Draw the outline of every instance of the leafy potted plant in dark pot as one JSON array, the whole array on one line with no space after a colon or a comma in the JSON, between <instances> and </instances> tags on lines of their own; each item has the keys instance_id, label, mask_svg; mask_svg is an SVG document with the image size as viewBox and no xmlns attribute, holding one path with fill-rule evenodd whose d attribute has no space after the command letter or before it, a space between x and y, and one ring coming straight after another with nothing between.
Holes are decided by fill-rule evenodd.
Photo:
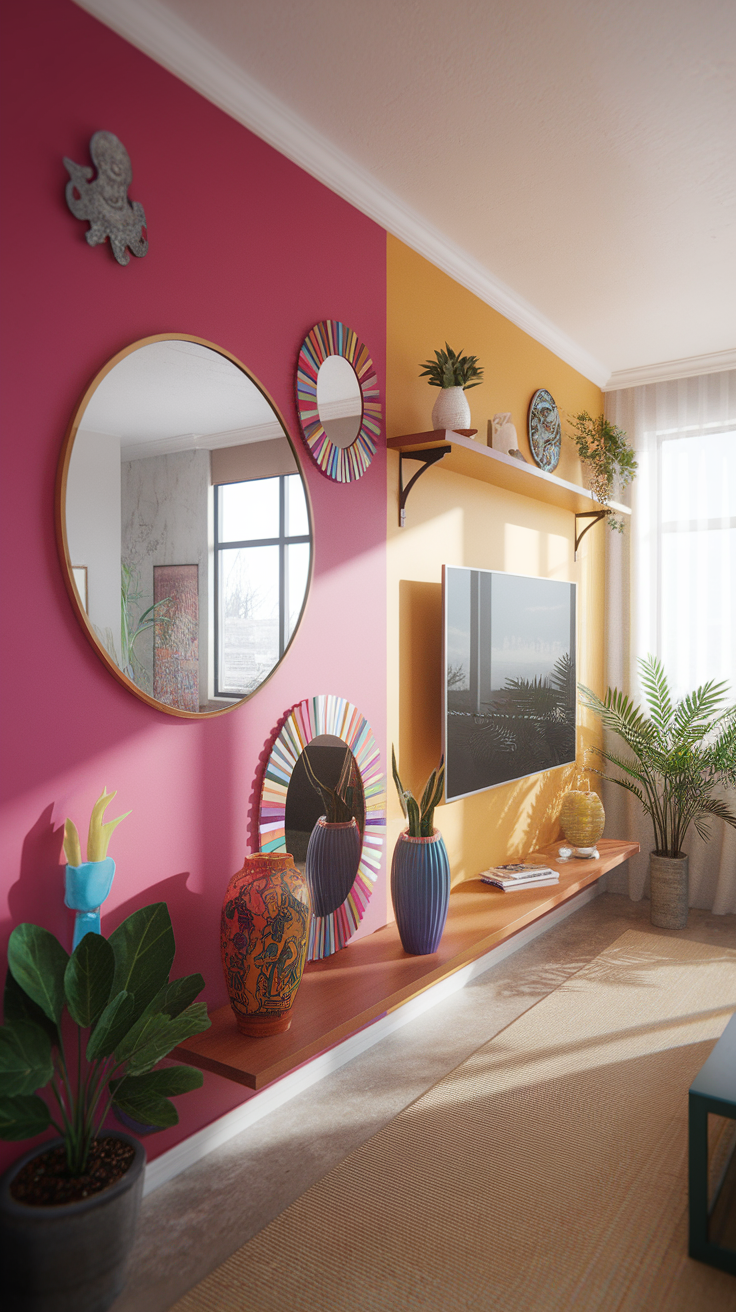
<instances>
[{"instance_id":1,"label":"leafy potted plant in dark pot","mask_svg":"<svg viewBox=\"0 0 736 1312\"><path fill-rule=\"evenodd\" d=\"M402 944L406 952L415 955L428 955L436 951L443 933L448 913L450 889L450 869L448 855L440 832L433 827L434 811L442 797L444 782L444 766L443 761L430 775L419 803L410 791L404 788L398 773L395 751L392 747L392 764L393 776L404 815L408 822L407 827L399 836L393 854L391 873L391 894Z\"/></svg>"},{"instance_id":2,"label":"leafy potted plant in dark pot","mask_svg":"<svg viewBox=\"0 0 736 1312\"><path fill-rule=\"evenodd\" d=\"M599 716L604 726L619 736L629 750L626 756L605 749L593 749L622 773L603 776L636 796L653 823L655 848L650 856L650 919L655 926L672 929L686 928L688 916L688 855L681 850L691 823L703 840L709 839L708 819L715 815L736 828L736 816L716 791L723 786L736 786L736 706L724 707L726 684L709 681L679 701L674 698L661 663L651 655L638 661L649 710L648 716L622 692L609 688L603 701L581 684L581 701Z\"/></svg>"},{"instance_id":3,"label":"leafy potted plant in dark pot","mask_svg":"<svg viewBox=\"0 0 736 1312\"><path fill-rule=\"evenodd\" d=\"M165 1128L179 1122L171 1097L202 1085L202 1073L185 1066L154 1067L178 1044L209 1026L205 1004L193 1001L205 984L200 974L169 981L176 945L167 906L158 902L133 913L108 938L88 932L70 956L52 933L36 924L19 924L10 935L4 1002L5 1022L0 1031L0 1138L16 1141L37 1136L53 1126L60 1136L37 1146L13 1165L0 1182L0 1261L3 1271L4 1307L10 1312L105 1312L123 1287L142 1192L145 1151L126 1133L102 1130L111 1106L149 1127Z\"/></svg>"}]
</instances>

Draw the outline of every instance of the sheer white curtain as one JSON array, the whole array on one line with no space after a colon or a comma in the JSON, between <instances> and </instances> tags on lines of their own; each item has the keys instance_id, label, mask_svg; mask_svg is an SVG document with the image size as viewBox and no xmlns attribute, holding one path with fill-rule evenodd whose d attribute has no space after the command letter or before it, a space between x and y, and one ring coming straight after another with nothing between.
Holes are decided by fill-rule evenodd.
<instances>
[{"instance_id":1,"label":"sheer white curtain","mask_svg":"<svg viewBox=\"0 0 736 1312\"><path fill-rule=\"evenodd\" d=\"M660 658L678 697L711 678L730 683L729 702L736 702L736 369L615 391L606 395L606 417L626 431L636 450L640 470L629 490L632 518L623 535L607 535L607 683L627 691L637 702L642 698L635 661L650 652ZM685 846L690 856L690 904L722 914L736 911L736 830L714 818L709 843L701 841L691 826ZM609 833L638 839L643 853L629 862L628 872L609 878L608 887L637 899L648 893L648 854L653 846L651 825L635 798L612 784L603 786Z\"/></svg>"}]
</instances>

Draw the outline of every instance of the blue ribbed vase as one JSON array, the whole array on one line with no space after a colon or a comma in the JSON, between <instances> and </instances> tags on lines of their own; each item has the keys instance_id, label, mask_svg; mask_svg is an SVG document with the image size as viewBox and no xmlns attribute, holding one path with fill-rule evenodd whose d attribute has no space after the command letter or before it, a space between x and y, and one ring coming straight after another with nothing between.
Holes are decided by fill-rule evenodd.
<instances>
[{"instance_id":1,"label":"blue ribbed vase","mask_svg":"<svg viewBox=\"0 0 736 1312\"><path fill-rule=\"evenodd\" d=\"M327 822L326 817L320 817L311 834L307 850L305 872L310 895L312 913L318 917L324 917L335 911L345 900L353 885L358 869L362 844L360 831L355 818L348 822Z\"/></svg>"},{"instance_id":2,"label":"blue ribbed vase","mask_svg":"<svg viewBox=\"0 0 736 1312\"><path fill-rule=\"evenodd\" d=\"M431 838L414 838L406 831L401 834L394 849L391 873L391 894L402 944L406 952L415 955L428 955L436 951L443 933L447 917L450 891L450 869L448 855L440 832L435 829Z\"/></svg>"}]
</instances>

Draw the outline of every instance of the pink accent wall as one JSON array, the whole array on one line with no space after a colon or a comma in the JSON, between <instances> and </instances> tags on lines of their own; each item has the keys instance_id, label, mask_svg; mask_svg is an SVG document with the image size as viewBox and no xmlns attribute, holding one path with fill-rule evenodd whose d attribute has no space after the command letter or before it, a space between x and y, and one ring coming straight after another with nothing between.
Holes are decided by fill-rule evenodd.
<instances>
[{"instance_id":1,"label":"pink accent wall","mask_svg":"<svg viewBox=\"0 0 736 1312\"><path fill-rule=\"evenodd\" d=\"M83 828L103 784L119 791L108 815L132 809L110 845L118 870L102 919L105 934L137 907L162 898L169 904L177 940L176 974L202 971L210 1006L226 1002L218 949L220 907L225 885L255 841L258 773L277 723L296 700L333 691L353 701L369 720L386 761L385 557L386 515L384 446L361 481L337 486L316 471L299 436L294 399L294 368L303 337L313 324L326 317L346 321L366 341L385 387L385 232L90 16L66 0L28 0L3 8L2 403L2 604L3 774L1 848L2 952L15 923L40 922L70 946L73 914L63 908L62 826L67 813ZM89 645L72 612L62 579L53 529L53 482L64 432L77 398L105 361L130 341L166 331L189 332L223 346L246 364L274 398L286 419L306 473L315 521L315 573L305 617L288 655L271 680L243 707L207 723L189 722L152 710L115 683ZM118 134L133 159L131 197L143 203L149 225L150 253L120 268L108 246L91 248L65 204L63 155L86 165L90 136L100 128ZM181 1125L145 1141L150 1159L244 1100L245 1089L208 1075L203 1089L178 1100ZM386 922L385 868L361 933ZM13 1160L28 1145L0 1144L0 1165Z\"/></svg>"}]
</instances>

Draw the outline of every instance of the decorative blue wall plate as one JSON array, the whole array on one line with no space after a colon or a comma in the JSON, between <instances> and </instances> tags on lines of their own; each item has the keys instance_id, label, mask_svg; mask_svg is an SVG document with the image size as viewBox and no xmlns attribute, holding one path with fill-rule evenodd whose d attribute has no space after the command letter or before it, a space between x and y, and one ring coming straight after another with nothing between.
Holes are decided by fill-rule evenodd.
<instances>
[{"instance_id":1,"label":"decorative blue wall plate","mask_svg":"<svg viewBox=\"0 0 736 1312\"><path fill-rule=\"evenodd\" d=\"M553 398L546 389L539 389L533 394L528 413L528 433L532 457L539 467L546 472L551 472L556 468L559 461L561 448L561 427L559 414Z\"/></svg>"}]
</instances>

